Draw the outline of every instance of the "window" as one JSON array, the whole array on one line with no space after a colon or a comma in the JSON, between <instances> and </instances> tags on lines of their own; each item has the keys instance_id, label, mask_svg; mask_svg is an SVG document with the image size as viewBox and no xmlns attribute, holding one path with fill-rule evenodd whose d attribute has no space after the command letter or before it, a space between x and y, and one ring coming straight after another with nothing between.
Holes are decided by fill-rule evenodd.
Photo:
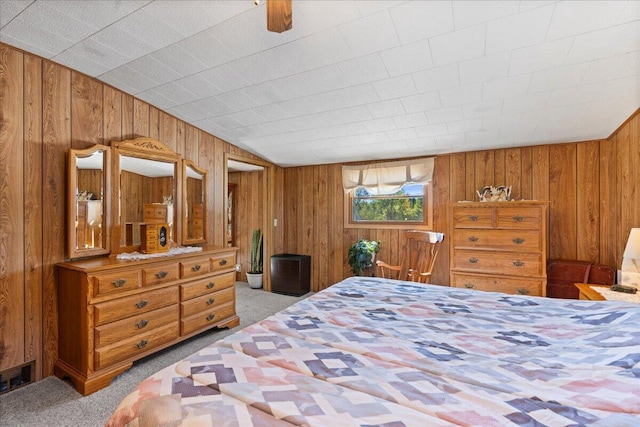
<instances>
[{"instance_id":1,"label":"window","mask_svg":"<svg viewBox=\"0 0 640 427\"><path fill-rule=\"evenodd\" d=\"M360 166L343 166L343 182L345 190L345 228L387 228L432 229L432 198L430 181L432 176L433 168L433 158L408 161L383 163Z\"/></svg>"}]
</instances>

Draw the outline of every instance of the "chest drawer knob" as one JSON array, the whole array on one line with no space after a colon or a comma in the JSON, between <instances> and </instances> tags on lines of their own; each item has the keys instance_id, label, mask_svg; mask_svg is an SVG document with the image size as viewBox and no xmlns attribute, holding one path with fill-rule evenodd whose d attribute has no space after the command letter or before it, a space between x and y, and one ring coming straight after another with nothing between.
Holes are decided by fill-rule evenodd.
<instances>
[{"instance_id":1,"label":"chest drawer knob","mask_svg":"<svg viewBox=\"0 0 640 427\"><path fill-rule=\"evenodd\" d=\"M473 289L475 285L472 283L466 283L465 282L464 287L468 289Z\"/></svg>"},{"instance_id":2,"label":"chest drawer knob","mask_svg":"<svg viewBox=\"0 0 640 427\"><path fill-rule=\"evenodd\" d=\"M519 215L516 215L512 217L513 221L516 222L522 222L524 219L525 218Z\"/></svg>"},{"instance_id":3,"label":"chest drawer knob","mask_svg":"<svg viewBox=\"0 0 640 427\"><path fill-rule=\"evenodd\" d=\"M213 298L209 298L206 303L208 305L210 305L214 303L215 301L215 299Z\"/></svg>"},{"instance_id":4,"label":"chest drawer knob","mask_svg":"<svg viewBox=\"0 0 640 427\"><path fill-rule=\"evenodd\" d=\"M523 295L527 295L529 294L529 290L522 288L518 289L517 290L518 294Z\"/></svg>"},{"instance_id":5,"label":"chest drawer knob","mask_svg":"<svg viewBox=\"0 0 640 427\"><path fill-rule=\"evenodd\" d=\"M215 314L211 313L213 314L209 314L206 318L207 321L210 321L214 319L215 318Z\"/></svg>"},{"instance_id":6,"label":"chest drawer knob","mask_svg":"<svg viewBox=\"0 0 640 427\"><path fill-rule=\"evenodd\" d=\"M517 238L512 239L512 242L516 244L520 244L524 243L525 240L519 237L515 237Z\"/></svg>"},{"instance_id":7,"label":"chest drawer knob","mask_svg":"<svg viewBox=\"0 0 640 427\"><path fill-rule=\"evenodd\" d=\"M135 326L137 329L141 329L143 328L149 323L148 320L141 319L138 323L137 322Z\"/></svg>"},{"instance_id":8,"label":"chest drawer knob","mask_svg":"<svg viewBox=\"0 0 640 427\"><path fill-rule=\"evenodd\" d=\"M469 215L468 218L470 221L474 221L475 222L479 220L479 216L475 215Z\"/></svg>"},{"instance_id":9,"label":"chest drawer knob","mask_svg":"<svg viewBox=\"0 0 640 427\"><path fill-rule=\"evenodd\" d=\"M196 264L190 269L195 272L196 272L200 270L201 268L202 267L198 264Z\"/></svg>"},{"instance_id":10,"label":"chest drawer knob","mask_svg":"<svg viewBox=\"0 0 640 427\"><path fill-rule=\"evenodd\" d=\"M137 308L139 308L140 309L145 307L148 303L148 301L146 300L141 300L135 304Z\"/></svg>"},{"instance_id":11,"label":"chest drawer knob","mask_svg":"<svg viewBox=\"0 0 640 427\"><path fill-rule=\"evenodd\" d=\"M479 259L474 257L470 258L469 257L468 261L473 264L478 263L479 261Z\"/></svg>"},{"instance_id":12,"label":"chest drawer knob","mask_svg":"<svg viewBox=\"0 0 640 427\"><path fill-rule=\"evenodd\" d=\"M124 279L120 278L121 279L114 280L112 283L113 286L117 288L119 288L125 285L127 281L128 280Z\"/></svg>"},{"instance_id":13,"label":"chest drawer knob","mask_svg":"<svg viewBox=\"0 0 640 427\"><path fill-rule=\"evenodd\" d=\"M226 265L228 261L225 259L223 259L219 261L219 265L222 266Z\"/></svg>"},{"instance_id":14,"label":"chest drawer knob","mask_svg":"<svg viewBox=\"0 0 640 427\"><path fill-rule=\"evenodd\" d=\"M516 267L522 267L526 264L525 263L519 260L517 260L513 262L513 265Z\"/></svg>"},{"instance_id":15,"label":"chest drawer knob","mask_svg":"<svg viewBox=\"0 0 640 427\"><path fill-rule=\"evenodd\" d=\"M137 343L136 346L139 349L141 349L145 347L148 343L148 341L144 339L143 339Z\"/></svg>"},{"instance_id":16,"label":"chest drawer knob","mask_svg":"<svg viewBox=\"0 0 640 427\"><path fill-rule=\"evenodd\" d=\"M158 271L160 272L156 273L156 277L159 279L162 279L166 277L168 273L169 272L163 271Z\"/></svg>"},{"instance_id":17,"label":"chest drawer knob","mask_svg":"<svg viewBox=\"0 0 640 427\"><path fill-rule=\"evenodd\" d=\"M472 242L476 242L480 239L479 238L475 236L472 236L468 237L468 240Z\"/></svg>"},{"instance_id":18,"label":"chest drawer knob","mask_svg":"<svg viewBox=\"0 0 640 427\"><path fill-rule=\"evenodd\" d=\"M212 289L215 285L215 283L214 282L210 282L206 285L207 289Z\"/></svg>"}]
</instances>

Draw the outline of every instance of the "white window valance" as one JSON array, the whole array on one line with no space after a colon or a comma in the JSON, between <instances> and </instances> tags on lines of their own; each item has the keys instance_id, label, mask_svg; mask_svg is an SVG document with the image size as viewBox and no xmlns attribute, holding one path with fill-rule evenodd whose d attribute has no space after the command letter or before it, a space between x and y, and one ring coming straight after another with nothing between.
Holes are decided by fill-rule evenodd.
<instances>
[{"instance_id":1,"label":"white window valance","mask_svg":"<svg viewBox=\"0 0 640 427\"><path fill-rule=\"evenodd\" d=\"M342 170L344 192L347 192L361 186L365 187L369 191L376 195L389 194L393 194L400 190L406 183L423 184L428 182L432 179L434 167L434 157L428 158L388 162L354 166L348 165L343 165Z\"/></svg>"}]
</instances>

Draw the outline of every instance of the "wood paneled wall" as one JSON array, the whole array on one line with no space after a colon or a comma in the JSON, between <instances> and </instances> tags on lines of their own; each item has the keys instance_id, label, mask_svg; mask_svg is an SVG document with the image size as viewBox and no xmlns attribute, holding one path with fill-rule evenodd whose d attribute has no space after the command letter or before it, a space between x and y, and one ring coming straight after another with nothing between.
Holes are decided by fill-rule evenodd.
<instances>
[{"instance_id":1,"label":"wood paneled wall","mask_svg":"<svg viewBox=\"0 0 640 427\"><path fill-rule=\"evenodd\" d=\"M224 187L224 152L255 159L259 158L190 125L142 101L80 73L0 43L0 257L0 371L35 359L37 379L51 375L57 355L57 314L55 264L65 260L66 216L66 156L69 148L85 148L97 143L103 144L143 136L155 138L208 172L207 191L208 197L208 243L222 245L226 243L224 231L226 191Z\"/></svg>"},{"instance_id":2,"label":"wood paneled wall","mask_svg":"<svg viewBox=\"0 0 640 427\"><path fill-rule=\"evenodd\" d=\"M513 199L550 200L549 239L549 258L589 260L618 268L630 228L640 226L640 114L636 112L607 140L491 150L444 155L436 157L433 184L434 206L434 229L449 234L447 212L450 201L477 200L476 190L486 185L511 185ZM318 291L350 275L347 254L350 245L362 237L381 241L381 249L377 258L396 262L403 246L402 231L375 228L365 229L345 228L343 222L344 195L341 186L341 165L322 165L284 169L279 176L281 192L283 239L277 243L280 251L312 255L312 289ZM434 274L434 283L449 285L448 242L446 238Z\"/></svg>"}]
</instances>

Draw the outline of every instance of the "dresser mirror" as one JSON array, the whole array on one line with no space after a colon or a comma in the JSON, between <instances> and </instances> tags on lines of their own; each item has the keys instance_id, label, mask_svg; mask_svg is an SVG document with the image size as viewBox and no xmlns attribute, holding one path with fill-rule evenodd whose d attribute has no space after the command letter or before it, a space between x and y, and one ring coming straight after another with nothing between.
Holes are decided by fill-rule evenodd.
<instances>
[{"instance_id":1,"label":"dresser mirror","mask_svg":"<svg viewBox=\"0 0 640 427\"><path fill-rule=\"evenodd\" d=\"M69 149L68 199L68 221L67 225L68 231L67 242L69 258L74 258L100 255L109 253L109 225L110 199L108 191L110 178L110 148L102 145L96 145L86 149Z\"/></svg>"},{"instance_id":2,"label":"dresser mirror","mask_svg":"<svg viewBox=\"0 0 640 427\"><path fill-rule=\"evenodd\" d=\"M182 208L183 216L183 236L182 240L183 244L197 244L206 242L206 196L207 174L206 170L199 168L192 160L183 160L183 204Z\"/></svg>"},{"instance_id":3,"label":"dresser mirror","mask_svg":"<svg viewBox=\"0 0 640 427\"><path fill-rule=\"evenodd\" d=\"M181 157L160 142L150 138L138 138L136 139L114 143L114 184L117 194L117 202L114 226L116 246L113 252L127 252L139 249L141 241L141 224L167 224L169 246L179 245L179 225L176 220L179 216L179 206L175 201L180 200L181 190L179 186L181 173L179 166Z\"/></svg>"}]
</instances>

